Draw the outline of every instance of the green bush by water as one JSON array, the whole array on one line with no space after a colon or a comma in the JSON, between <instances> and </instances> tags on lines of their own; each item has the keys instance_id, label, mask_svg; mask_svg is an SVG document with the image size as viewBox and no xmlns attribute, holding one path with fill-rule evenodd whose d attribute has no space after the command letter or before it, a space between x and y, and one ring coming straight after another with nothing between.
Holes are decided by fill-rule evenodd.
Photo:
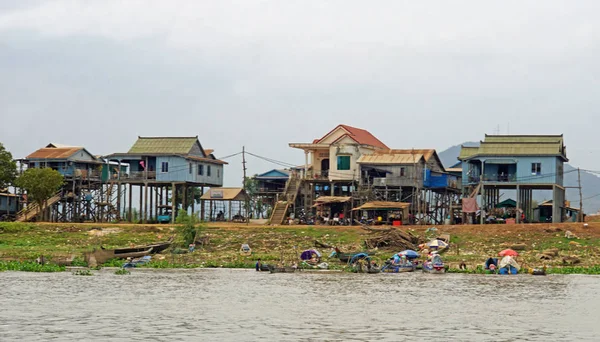
<instances>
[{"instance_id":1,"label":"green bush by water","mask_svg":"<svg viewBox=\"0 0 600 342\"><path fill-rule=\"evenodd\" d=\"M65 267L52 264L44 264L44 265L29 261L0 261L0 271L14 271L37 272L58 272L65 271Z\"/></svg>"}]
</instances>

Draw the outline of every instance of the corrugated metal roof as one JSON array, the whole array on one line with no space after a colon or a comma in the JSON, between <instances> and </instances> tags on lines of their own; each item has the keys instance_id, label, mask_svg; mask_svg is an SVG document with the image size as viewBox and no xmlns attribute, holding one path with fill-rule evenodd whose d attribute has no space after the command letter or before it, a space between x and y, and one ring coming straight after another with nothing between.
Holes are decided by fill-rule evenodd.
<instances>
[{"instance_id":1,"label":"corrugated metal roof","mask_svg":"<svg viewBox=\"0 0 600 342\"><path fill-rule=\"evenodd\" d=\"M130 149L128 153L133 154L188 154L191 150L197 140L197 137L138 137L138 139Z\"/></svg>"},{"instance_id":2,"label":"corrugated metal roof","mask_svg":"<svg viewBox=\"0 0 600 342\"><path fill-rule=\"evenodd\" d=\"M420 162L420 160L424 158L423 154L412 154L380 153L375 154L363 155L357 160L357 163L362 164L377 164L381 165L404 164L412 164Z\"/></svg>"},{"instance_id":3,"label":"corrugated metal roof","mask_svg":"<svg viewBox=\"0 0 600 342\"><path fill-rule=\"evenodd\" d=\"M561 145L557 143L492 143L482 142L477 153L479 155L500 155L504 156L517 155L561 155Z\"/></svg>"},{"instance_id":4,"label":"corrugated metal roof","mask_svg":"<svg viewBox=\"0 0 600 342\"><path fill-rule=\"evenodd\" d=\"M485 134L485 142L488 143L560 143L562 146L563 140L563 135L489 135Z\"/></svg>"},{"instance_id":5,"label":"corrugated metal roof","mask_svg":"<svg viewBox=\"0 0 600 342\"><path fill-rule=\"evenodd\" d=\"M382 209L380 210L387 209L404 209L410 207L411 203L399 202L374 201L372 202L368 202L358 207L353 209L354 211L359 210L373 210Z\"/></svg>"},{"instance_id":6,"label":"corrugated metal roof","mask_svg":"<svg viewBox=\"0 0 600 342\"><path fill-rule=\"evenodd\" d=\"M57 148L52 147L50 148L41 148L27 156L26 159L66 159L70 157L82 149L81 147Z\"/></svg>"},{"instance_id":7,"label":"corrugated metal roof","mask_svg":"<svg viewBox=\"0 0 600 342\"><path fill-rule=\"evenodd\" d=\"M459 159L464 159L476 154L479 150L479 147L470 147L462 146L459 156Z\"/></svg>"},{"instance_id":8,"label":"corrugated metal roof","mask_svg":"<svg viewBox=\"0 0 600 342\"><path fill-rule=\"evenodd\" d=\"M435 155L436 151L435 149L393 149L389 151L389 153L400 154L411 154L415 153L418 154L422 154L425 159L425 161L429 161L430 158Z\"/></svg>"},{"instance_id":9,"label":"corrugated metal roof","mask_svg":"<svg viewBox=\"0 0 600 342\"><path fill-rule=\"evenodd\" d=\"M250 198L242 188L228 188L224 187L222 188L212 188L201 196L201 200L215 200L236 201L244 201Z\"/></svg>"},{"instance_id":10,"label":"corrugated metal roof","mask_svg":"<svg viewBox=\"0 0 600 342\"><path fill-rule=\"evenodd\" d=\"M205 158L189 155L187 156L182 156L185 157L187 159L191 160L207 162L209 163L225 165L228 164L227 162L215 159L209 158Z\"/></svg>"}]
</instances>

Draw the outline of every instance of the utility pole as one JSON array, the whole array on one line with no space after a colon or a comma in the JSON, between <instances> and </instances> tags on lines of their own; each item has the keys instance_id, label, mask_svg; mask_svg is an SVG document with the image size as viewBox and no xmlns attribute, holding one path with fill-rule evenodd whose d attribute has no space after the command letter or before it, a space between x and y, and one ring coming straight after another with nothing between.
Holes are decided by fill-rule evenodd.
<instances>
[{"instance_id":1,"label":"utility pole","mask_svg":"<svg viewBox=\"0 0 600 342\"><path fill-rule=\"evenodd\" d=\"M580 200L578 220L579 222L583 222L583 207L582 190L581 183L580 168L578 168L578 179L579 197Z\"/></svg>"},{"instance_id":2,"label":"utility pole","mask_svg":"<svg viewBox=\"0 0 600 342\"><path fill-rule=\"evenodd\" d=\"M246 169L245 150L245 146L243 146L242 151L242 155L243 175L243 188L244 192L246 195L245 205L246 213L246 223L249 224L249 216L248 218L249 210L249 204L247 196L248 196L247 192L246 191L246 173L247 167Z\"/></svg>"}]
</instances>

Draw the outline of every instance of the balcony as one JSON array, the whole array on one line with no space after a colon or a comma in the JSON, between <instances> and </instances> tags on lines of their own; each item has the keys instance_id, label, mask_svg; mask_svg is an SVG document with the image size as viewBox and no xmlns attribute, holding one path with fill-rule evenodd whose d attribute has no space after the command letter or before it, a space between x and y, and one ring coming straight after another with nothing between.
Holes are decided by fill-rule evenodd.
<instances>
[{"instance_id":1,"label":"balcony","mask_svg":"<svg viewBox=\"0 0 600 342\"><path fill-rule=\"evenodd\" d=\"M156 172L154 171L133 171L126 174L122 174L120 179L137 180L155 180L156 178Z\"/></svg>"}]
</instances>

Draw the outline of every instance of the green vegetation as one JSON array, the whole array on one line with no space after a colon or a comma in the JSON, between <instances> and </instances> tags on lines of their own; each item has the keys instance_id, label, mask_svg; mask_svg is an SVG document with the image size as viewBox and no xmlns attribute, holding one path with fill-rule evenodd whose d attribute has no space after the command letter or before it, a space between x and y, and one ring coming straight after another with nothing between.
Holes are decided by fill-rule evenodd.
<instances>
[{"instance_id":1,"label":"green vegetation","mask_svg":"<svg viewBox=\"0 0 600 342\"><path fill-rule=\"evenodd\" d=\"M0 271L15 271L38 272L58 272L65 271L65 267L52 264L44 264L44 265L29 261L0 261Z\"/></svg>"},{"instance_id":2,"label":"green vegetation","mask_svg":"<svg viewBox=\"0 0 600 342\"><path fill-rule=\"evenodd\" d=\"M177 226L177 232L180 239L183 243L185 248L194 243L196 238L200 232L200 226L198 220L195 216L188 215L187 211L181 209L178 214L176 220Z\"/></svg>"},{"instance_id":3,"label":"green vegetation","mask_svg":"<svg viewBox=\"0 0 600 342\"><path fill-rule=\"evenodd\" d=\"M5 149L4 145L0 142L0 190L4 189L14 184L14 182L17 176L17 166L15 161L14 161L11 153Z\"/></svg>"},{"instance_id":4,"label":"green vegetation","mask_svg":"<svg viewBox=\"0 0 600 342\"><path fill-rule=\"evenodd\" d=\"M180 213L178 225L136 225L32 223L0 223L0 260L18 260L9 270L34 270L40 266L31 262L42 255L51 263L76 257L71 264L75 266L87 266L83 258L83 253L99 247L113 248L147 244L166 240L168 236L176 235L175 244L161 254L153 255L152 260L140 268L253 268L258 257L263 263L274 264L283 260L288 264L296 260L303 250L314 247L315 239L326 244L338 246L342 251L364 251L364 241L373 234L358 227L305 226L279 227L257 226L241 224L207 224L199 225L195 219ZM479 227L472 226L438 227L439 232L451 234L452 248L442 256L451 273L484 273L476 267L482 264L489 256L496 256L499 251L518 243L525 246L525 250L519 250L518 262L525 268L538 268L546 265L548 274L568 274L573 273L600 274L600 235L600 222L593 227L584 229L571 226L561 225L562 232L548 225ZM322 261L327 262L331 269L346 269L347 265L336 260L327 258L331 250L318 248L322 255ZM377 249L373 259L380 263L400 250L394 247ZM557 249L559 255L550 260L540 260L539 256L545 249ZM121 267L125 260L114 259L104 263L102 267ZM240 255L240 246L246 243L252 248L252 256ZM564 231L568 229L574 231L580 238L571 240L564 238ZM427 227L410 227L416 235L424 236ZM187 247L194 238L199 242L194 252L189 252ZM468 270L457 270L460 262L466 262ZM571 265L562 261L578 259L578 263ZM4 261L0 269L7 270L9 261ZM14 266L21 263L34 266Z\"/></svg>"},{"instance_id":5,"label":"green vegetation","mask_svg":"<svg viewBox=\"0 0 600 342\"><path fill-rule=\"evenodd\" d=\"M15 184L19 187L27 191L28 199L36 203L39 208L43 208L45 202L60 188L64 181L63 176L58 171L48 168L31 168L26 170L23 174L16 179ZM40 215L43 215L43 211L40 211Z\"/></svg>"},{"instance_id":6,"label":"green vegetation","mask_svg":"<svg viewBox=\"0 0 600 342\"><path fill-rule=\"evenodd\" d=\"M114 273L117 275L129 275L132 273L129 270L122 268L118 270Z\"/></svg>"}]
</instances>

